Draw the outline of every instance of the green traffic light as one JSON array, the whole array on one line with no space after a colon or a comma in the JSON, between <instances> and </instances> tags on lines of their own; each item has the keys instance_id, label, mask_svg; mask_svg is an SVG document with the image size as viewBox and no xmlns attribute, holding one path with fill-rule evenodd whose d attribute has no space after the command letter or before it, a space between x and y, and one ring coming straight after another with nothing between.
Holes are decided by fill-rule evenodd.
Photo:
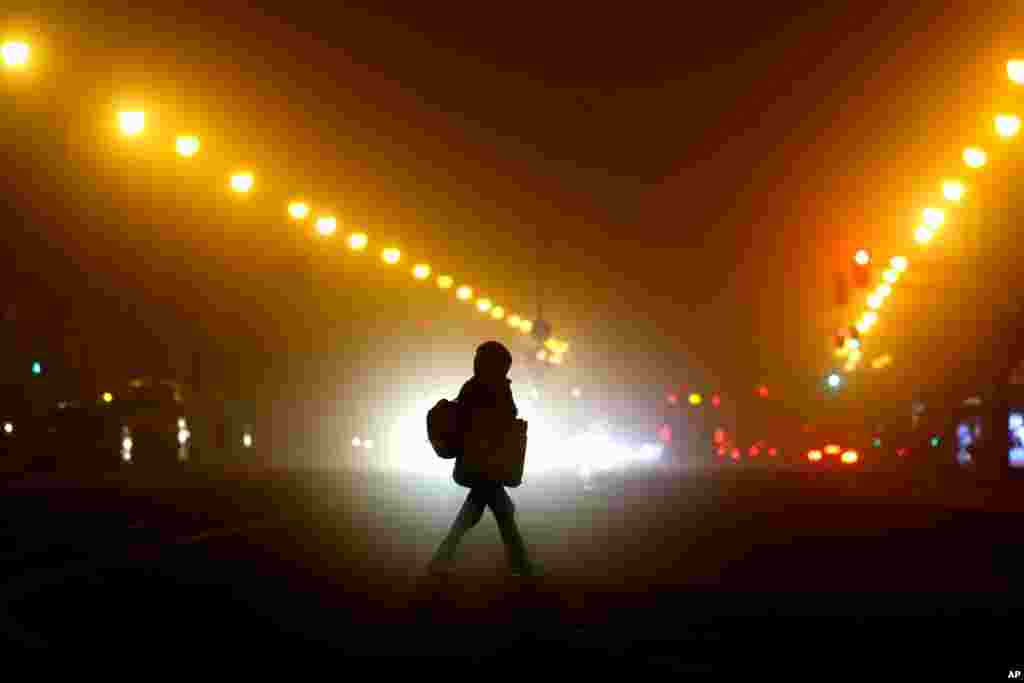
<instances>
[{"instance_id":1,"label":"green traffic light","mask_svg":"<svg viewBox=\"0 0 1024 683\"><path fill-rule=\"evenodd\" d=\"M931 445L934 449L935 448L939 447L941 440L939 436L933 436L931 439Z\"/></svg>"},{"instance_id":2,"label":"green traffic light","mask_svg":"<svg viewBox=\"0 0 1024 683\"><path fill-rule=\"evenodd\" d=\"M876 437L875 439L874 437L872 444L874 448L881 448L882 444L881 439Z\"/></svg>"},{"instance_id":3,"label":"green traffic light","mask_svg":"<svg viewBox=\"0 0 1024 683\"><path fill-rule=\"evenodd\" d=\"M42 366L40 362L36 361L32 365L32 373L35 375L40 375L42 372Z\"/></svg>"}]
</instances>

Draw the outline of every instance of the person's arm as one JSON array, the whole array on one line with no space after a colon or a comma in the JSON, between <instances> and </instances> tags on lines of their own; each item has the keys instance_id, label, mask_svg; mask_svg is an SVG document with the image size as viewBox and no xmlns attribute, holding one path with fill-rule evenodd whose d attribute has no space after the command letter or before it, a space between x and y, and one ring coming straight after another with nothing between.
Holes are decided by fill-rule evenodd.
<instances>
[{"instance_id":1,"label":"person's arm","mask_svg":"<svg viewBox=\"0 0 1024 683\"><path fill-rule=\"evenodd\" d=\"M457 412L458 430L461 438L469 429L474 400L473 393L473 383L472 379L463 384L456 400L457 406Z\"/></svg>"},{"instance_id":2,"label":"person's arm","mask_svg":"<svg viewBox=\"0 0 1024 683\"><path fill-rule=\"evenodd\" d=\"M518 416L518 409L515 403L513 395L511 390L510 381L506 385L507 397L509 404L511 408L512 419L516 419Z\"/></svg>"}]
</instances>

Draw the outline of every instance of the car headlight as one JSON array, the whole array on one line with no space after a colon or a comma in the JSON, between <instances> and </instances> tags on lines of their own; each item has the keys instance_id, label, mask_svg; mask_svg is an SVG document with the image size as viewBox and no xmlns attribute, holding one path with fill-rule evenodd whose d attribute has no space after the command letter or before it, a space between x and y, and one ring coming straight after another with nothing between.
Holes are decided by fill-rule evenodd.
<instances>
[{"instance_id":1,"label":"car headlight","mask_svg":"<svg viewBox=\"0 0 1024 683\"><path fill-rule=\"evenodd\" d=\"M3 424L3 432L5 435L9 435L13 434L14 430L14 426L13 422L9 421L5 421Z\"/></svg>"}]
</instances>

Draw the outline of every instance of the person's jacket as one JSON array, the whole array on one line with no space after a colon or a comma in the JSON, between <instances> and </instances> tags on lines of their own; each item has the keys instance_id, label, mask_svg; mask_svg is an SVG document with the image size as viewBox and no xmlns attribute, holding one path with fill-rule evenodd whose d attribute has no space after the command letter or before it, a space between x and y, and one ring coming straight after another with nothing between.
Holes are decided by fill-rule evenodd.
<instances>
[{"instance_id":1,"label":"person's jacket","mask_svg":"<svg viewBox=\"0 0 1024 683\"><path fill-rule=\"evenodd\" d=\"M463 385L456 400L460 440L474 430L484 430L498 434L509 428L519 415L513 398L510 379L503 377L496 381L487 381L475 375ZM457 483L464 486L471 486L487 482L478 482L470 481L465 477L462 466L463 460L463 448L461 442L457 450L454 476Z\"/></svg>"}]
</instances>

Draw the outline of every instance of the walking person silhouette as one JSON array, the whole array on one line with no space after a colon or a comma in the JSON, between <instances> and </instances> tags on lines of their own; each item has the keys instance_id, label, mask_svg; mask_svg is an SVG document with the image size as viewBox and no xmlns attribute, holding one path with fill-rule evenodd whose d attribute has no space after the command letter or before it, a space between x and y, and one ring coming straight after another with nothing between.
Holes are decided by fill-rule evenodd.
<instances>
[{"instance_id":1,"label":"walking person silhouette","mask_svg":"<svg viewBox=\"0 0 1024 683\"><path fill-rule=\"evenodd\" d=\"M454 479L458 485L471 489L450 530L438 548L429 565L429 572L434 575L448 575L451 571L456 550L464 535L481 520L485 508L489 507L495 516L506 551L506 555L512 574L519 576L535 576L536 570L530 560L514 516L515 507L503 484L468 474L465 464L464 440L466 434L484 432L495 435L504 434L513 426L518 414L507 375L512 365L512 355L505 346L495 341L487 341L477 348L474 360L474 375L463 386L456 400L456 433L454 437L455 466Z\"/></svg>"}]
</instances>

